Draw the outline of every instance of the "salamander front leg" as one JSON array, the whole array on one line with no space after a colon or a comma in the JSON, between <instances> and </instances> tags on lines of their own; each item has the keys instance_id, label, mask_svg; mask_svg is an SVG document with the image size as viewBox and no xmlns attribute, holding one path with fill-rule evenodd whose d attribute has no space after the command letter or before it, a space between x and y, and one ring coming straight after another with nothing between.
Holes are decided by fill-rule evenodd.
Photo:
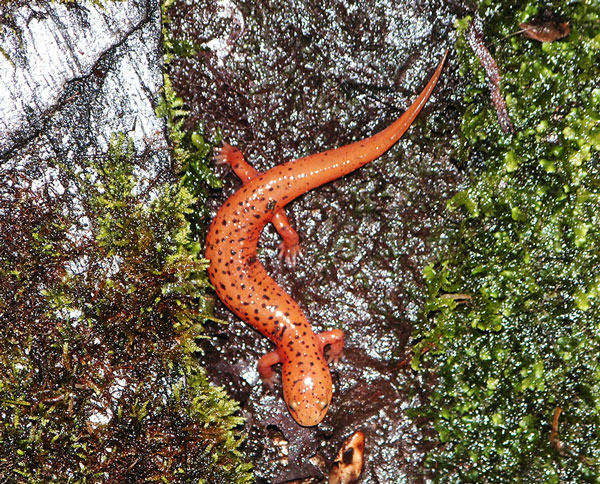
<instances>
[{"instance_id":1,"label":"salamander front leg","mask_svg":"<svg viewBox=\"0 0 600 484\"><path fill-rule=\"evenodd\" d=\"M291 226L284 209L281 209L273 215L271 222L283 240L279 246L278 258L283 261L290 267L294 267L301 250L300 242L298 234ZM214 161L218 164L229 164L244 185L254 178L260 175L260 172L246 162L241 151L237 148L223 142L223 146L215 151Z\"/></svg>"},{"instance_id":2,"label":"salamander front leg","mask_svg":"<svg viewBox=\"0 0 600 484\"><path fill-rule=\"evenodd\" d=\"M262 380L266 384L267 384L272 390L277 379L276 373L274 372L272 367L282 361L277 350L275 350L266 354L259 359L258 366L258 370Z\"/></svg>"},{"instance_id":3,"label":"salamander front leg","mask_svg":"<svg viewBox=\"0 0 600 484\"><path fill-rule=\"evenodd\" d=\"M344 332L338 328L333 330L327 331L317 334L318 339L324 352L324 356L328 363L336 363L343 356L344 340Z\"/></svg>"}]
</instances>

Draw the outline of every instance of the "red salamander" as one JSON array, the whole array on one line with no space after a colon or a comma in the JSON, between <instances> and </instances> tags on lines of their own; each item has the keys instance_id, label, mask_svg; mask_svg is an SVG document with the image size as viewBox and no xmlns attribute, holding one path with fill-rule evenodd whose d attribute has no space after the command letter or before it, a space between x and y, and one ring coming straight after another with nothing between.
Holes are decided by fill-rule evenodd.
<instances>
[{"instance_id":1,"label":"red salamander","mask_svg":"<svg viewBox=\"0 0 600 484\"><path fill-rule=\"evenodd\" d=\"M262 357L259 362L259 371L263 379L272 382L275 376L271 366L281 362L284 399L293 418L302 426L314 426L324 418L332 398L332 382L328 364L323 353L325 346L330 344L329 359L337 359L341 354L345 337L340 329L315 334L301 308L267 273L257 257L257 245L261 232L267 223L272 221L283 238L280 254L289 263L293 263L299 251L298 235L291 228L283 210L285 205L306 192L349 173L376 159L396 143L409 127L429 98L438 80L447 56L446 52L428 83L407 111L387 128L368 138L348 145L281 164L263 173L258 172L245 162L240 150L225 144L216 160L229 163L243 182L243 186L227 200L217 213L209 229L206 240L206 258L210 260L208 274L218 296L230 310L276 344L276 350Z\"/></svg>"}]
</instances>

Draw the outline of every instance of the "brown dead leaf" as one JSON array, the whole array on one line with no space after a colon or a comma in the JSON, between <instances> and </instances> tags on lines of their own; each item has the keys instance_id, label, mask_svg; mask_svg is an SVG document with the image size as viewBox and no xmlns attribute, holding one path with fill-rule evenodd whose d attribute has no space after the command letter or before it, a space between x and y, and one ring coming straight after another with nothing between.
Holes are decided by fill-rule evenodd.
<instances>
[{"instance_id":1,"label":"brown dead leaf","mask_svg":"<svg viewBox=\"0 0 600 484\"><path fill-rule=\"evenodd\" d=\"M542 42L551 42L568 36L570 32L570 23L563 18L557 16L552 12L548 10L544 10L542 14L535 18L530 22L526 23L522 23L519 25L522 30L522 34L527 37Z\"/></svg>"},{"instance_id":2,"label":"brown dead leaf","mask_svg":"<svg viewBox=\"0 0 600 484\"><path fill-rule=\"evenodd\" d=\"M365 437L363 431L357 431L343 443L339 451L336 459L331 469L329 477L329 484L349 484L355 481L359 478L363 466L364 444Z\"/></svg>"}]
</instances>

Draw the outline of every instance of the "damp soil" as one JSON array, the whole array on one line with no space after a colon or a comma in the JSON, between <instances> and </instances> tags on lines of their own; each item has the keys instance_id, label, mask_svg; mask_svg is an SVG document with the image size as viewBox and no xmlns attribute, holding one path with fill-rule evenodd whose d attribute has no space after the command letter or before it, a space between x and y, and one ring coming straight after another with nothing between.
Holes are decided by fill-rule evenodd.
<instances>
[{"instance_id":1,"label":"damp soil","mask_svg":"<svg viewBox=\"0 0 600 484\"><path fill-rule=\"evenodd\" d=\"M308 193L285 208L301 238L303 251L295 269L284 266L277 258L278 235L268 226L259 242L259 256L272 277L298 301L317 331L341 327L347 336L344 358L332 368L335 385L333 404L324 421L314 428L301 428L290 417L282 400L280 383L272 390L261 384L255 365L260 356L273 349L273 345L215 301L216 316L231 322L229 326L211 325L200 356L213 382L226 388L241 404L247 423L246 457L254 464L257 483L272 483L292 481L320 482L345 438L360 429L366 434L365 465L360 483L423 482L426 476L422 461L426 451L439 443L429 422L410 419L410 409L426 400L434 376L414 373L410 367L412 326L420 316L425 296L422 268L434 259L453 223L445 209L446 201L461 188L464 175L453 160L460 84L452 53L430 101L404 138L381 158L354 173ZM200 125L209 137L221 132L224 139L240 148L256 168L263 171L285 161L368 137L398 117L425 85L445 49L453 47L453 22L462 12L456 2L412 1L401 4L393 1L205 1L177 3L170 13L175 38L186 40L197 52L172 62L171 80L188 108L187 129L194 130ZM232 172L219 166L224 190L214 191L209 202L211 214L241 185Z\"/></svg>"}]
</instances>

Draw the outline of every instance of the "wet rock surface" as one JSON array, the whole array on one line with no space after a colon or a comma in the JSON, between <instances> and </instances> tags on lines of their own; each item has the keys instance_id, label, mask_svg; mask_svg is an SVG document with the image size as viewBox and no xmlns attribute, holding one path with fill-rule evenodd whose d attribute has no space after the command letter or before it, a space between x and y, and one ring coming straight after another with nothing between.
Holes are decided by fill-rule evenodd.
<instances>
[{"instance_id":1,"label":"wet rock surface","mask_svg":"<svg viewBox=\"0 0 600 484\"><path fill-rule=\"evenodd\" d=\"M0 157L4 168L18 166L42 174L45 159L55 158L65 161L106 152L112 134L125 133L134 140L136 151L156 157L157 166L167 163L164 121L155 117L154 110L162 80L162 57L160 45L160 11L158 2L153 0L132 0L115 2L91 2L65 3L44 1L30 2L16 2L0 7L3 19L0 34L0 133Z\"/></svg>"},{"instance_id":2,"label":"wet rock surface","mask_svg":"<svg viewBox=\"0 0 600 484\"><path fill-rule=\"evenodd\" d=\"M233 322L226 328L213 326L213 338L203 344L203 358L213 381L223 386L242 403L248 431L247 452L256 469L257 482L272 483L306 478L321 479L344 439L358 429L365 433L365 465L360 483L420 482L424 479L422 461L425 450L437 444L427 423L411 421L406 411L427 396L428 381L410 370L410 333L424 299L421 270L433 258L432 236L448 224L445 202L460 186L462 176L451 160L456 79L451 56L433 96L405 138L381 158L352 174L309 193L285 208L301 237L303 253L295 270L284 267L276 258L278 238L269 226L259 242L259 254L269 273L300 303L316 331L340 327L347 333L345 358L333 368L335 387L333 404L323 423L309 430L295 425L281 398L281 384L272 391L261 385L255 366L259 356L272 349L272 344L218 305L218 316ZM224 2L177 3L172 12L175 35L201 47L197 55L176 61L171 74L175 87L192 113L187 122L190 129L201 123L209 136L221 129L225 140L241 148L249 162L262 171L282 162L370 136L399 116L425 84L444 49L452 44L453 7L440 2L411 2L400 7L393 2ZM221 170L226 186L211 202L213 213L241 184L230 171ZM322 464L310 460L316 453Z\"/></svg>"}]
</instances>

